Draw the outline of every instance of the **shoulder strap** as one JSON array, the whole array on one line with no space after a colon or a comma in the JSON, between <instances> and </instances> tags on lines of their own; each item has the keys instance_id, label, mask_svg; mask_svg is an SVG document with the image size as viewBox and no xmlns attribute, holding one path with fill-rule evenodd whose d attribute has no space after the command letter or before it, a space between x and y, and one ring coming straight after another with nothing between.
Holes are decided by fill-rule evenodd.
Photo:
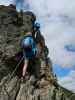
<instances>
[{"instance_id":1,"label":"shoulder strap","mask_svg":"<svg viewBox=\"0 0 75 100\"><path fill-rule=\"evenodd\" d=\"M24 39L28 37L32 37L32 35L26 35L23 37Z\"/></svg>"}]
</instances>

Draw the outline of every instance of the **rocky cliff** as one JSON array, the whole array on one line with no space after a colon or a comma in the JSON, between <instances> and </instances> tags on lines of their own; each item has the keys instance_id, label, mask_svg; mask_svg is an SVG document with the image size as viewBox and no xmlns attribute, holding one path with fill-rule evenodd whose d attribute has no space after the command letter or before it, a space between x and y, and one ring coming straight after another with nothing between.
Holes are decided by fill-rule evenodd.
<instances>
[{"instance_id":1,"label":"rocky cliff","mask_svg":"<svg viewBox=\"0 0 75 100\"><path fill-rule=\"evenodd\" d=\"M30 65L29 66L34 70L30 72L31 68L30 70L27 70L31 73L31 77L29 78L27 78L30 75L26 75L26 78L24 81L21 77L18 77L17 71L19 70L17 69L15 70L17 63L19 63L21 59L20 59L21 57L18 58L18 55L21 49L20 46L20 41L22 37L23 37L25 32L30 31L34 32L33 31L33 24L31 23L35 22L36 18L36 17L33 13L28 11L26 12L18 12L17 13L16 8L14 5L6 6L2 6L4 5L0 6L0 100L74 100L75 96L75 94L71 93L71 92L66 90L59 86L57 82L57 78L53 75L52 68L52 64L51 62L49 57L48 59L48 49L46 46L44 38L41 34L40 30L37 32L39 32L39 36L36 37L37 41L39 38L39 42L42 43L43 41L42 52L41 56L42 55L39 59L35 59L34 63L33 63ZM33 77L38 71L37 72L35 71L39 69L40 73L39 76L41 77L36 81L38 82L35 82L35 78ZM21 66L20 64L19 67ZM32 68L33 67L35 68Z\"/></svg>"}]
</instances>

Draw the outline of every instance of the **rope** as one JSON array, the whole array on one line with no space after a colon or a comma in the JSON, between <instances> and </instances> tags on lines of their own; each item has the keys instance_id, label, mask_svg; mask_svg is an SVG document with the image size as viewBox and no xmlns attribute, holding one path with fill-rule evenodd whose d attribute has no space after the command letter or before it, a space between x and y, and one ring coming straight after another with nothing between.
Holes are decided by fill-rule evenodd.
<instances>
[{"instance_id":1,"label":"rope","mask_svg":"<svg viewBox=\"0 0 75 100\"><path fill-rule=\"evenodd\" d=\"M8 76L9 80L7 81L10 81L17 69L22 61L24 57L24 55L16 66L14 70L11 75ZM5 84L7 80L4 80L6 81L2 84L4 85Z\"/></svg>"},{"instance_id":2,"label":"rope","mask_svg":"<svg viewBox=\"0 0 75 100\"><path fill-rule=\"evenodd\" d=\"M7 81L10 81L13 77L15 73L18 68L24 57L22 57L18 64L16 66L14 70L11 75L10 77L9 75L9 80Z\"/></svg>"},{"instance_id":3,"label":"rope","mask_svg":"<svg viewBox=\"0 0 75 100\"><path fill-rule=\"evenodd\" d=\"M8 84L10 80L11 80L17 69L22 61L24 57L22 57L18 64L16 66L14 70L11 75L12 76L7 77L9 78L8 82L6 79L5 81L2 85L2 86L0 86L1 88L3 86L5 91L6 91L7 95L8 93L6 88L6 84L5 86L6 82Z\"/></svg>"}]
</instances>

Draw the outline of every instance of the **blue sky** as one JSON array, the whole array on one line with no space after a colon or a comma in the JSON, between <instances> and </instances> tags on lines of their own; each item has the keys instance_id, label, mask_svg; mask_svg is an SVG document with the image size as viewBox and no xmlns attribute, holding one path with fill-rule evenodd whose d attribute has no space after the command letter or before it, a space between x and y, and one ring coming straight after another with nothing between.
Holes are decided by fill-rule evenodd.
<instances>
[{"instance_id":1,"label":"blue sky","mask_svg":"<svg viewBox=\"0 0 75 100\"><path fill-rule=\"evenodd\" d=\"M75 54L75 45L71 44L68 45L68 44L63 47L69 52L74 52Z\"/></svg>"},{"instance_id":2,"label":"blue sky","mask_svg":"<svg viewBox=\"0 0 75 100\"><path fill-rule=\"evenodd\" d=\"M27 1L23 0L15 0L16 2L18 12L21 8L22 9L24 10L29 9L29 5ZM25 2L24 3L24 1L25 1Z\"/></svg>"},{"instance_id":3,"label":"blue sky","mask_svg":"<svg viewBox=\"0 0 75 100\"><path fill-rule=\"evenodd\" d=\"M7 5L11 3L15 4L16 2L17 6L17 10L19 10L21 7L24 10L28 10L32 11L36 14L37 18L37 20L41 25L41 31L45 38L45 41L49 49L49 57L51 58L53 65L53 69L54 73L56 73L58 78L58 82L63 86L66 88L75 92L75 0L39 0L39 3L38 0L6 0L0 0L0 4L2 4Z\"/></svg>"},{"instance_id":4,"label":"blue sky","mask_svg":"<svg viewBox=\"0 0 75 100\"><path fill-rule=\"evenodd\" d=\"M66 68L64 68L60 66L57 64L53 64L53 72L59 77L63 77L69 74L69 72L73 69L71 68L64 67Z\"/></svg>"}]
</instances>

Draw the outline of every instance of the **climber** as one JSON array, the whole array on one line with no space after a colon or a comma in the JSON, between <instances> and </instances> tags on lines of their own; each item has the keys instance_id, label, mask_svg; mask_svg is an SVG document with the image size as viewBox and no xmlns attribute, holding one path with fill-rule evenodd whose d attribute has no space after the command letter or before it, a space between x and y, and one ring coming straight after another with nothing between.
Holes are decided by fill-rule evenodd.
<instances>
[{"instance_id":1,"label":"climber","mask_svg":"<svg viewBox=\"0 0 75 100\"><path fill-rule=\"evenodd\" d=\"M36 44L33 38L32 33L33 32L27 32L21 41L21 45L23 52L24 59L24 63L22 75L24 77L26 73L29 62L29 60L34 59L36 57L38 57L39 53L37 48L36 45Z\"/></svg>"}]
</instances>

